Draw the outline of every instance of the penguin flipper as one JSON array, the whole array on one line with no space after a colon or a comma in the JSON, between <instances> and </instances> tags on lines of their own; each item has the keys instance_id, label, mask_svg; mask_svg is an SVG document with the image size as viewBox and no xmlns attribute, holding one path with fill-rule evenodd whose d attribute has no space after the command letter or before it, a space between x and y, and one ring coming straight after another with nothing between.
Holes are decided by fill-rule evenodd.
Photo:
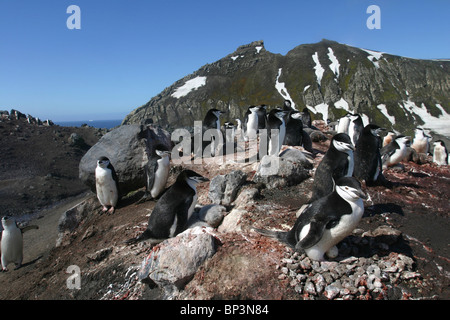
<instances>
[{"instance_id":1,"label":"penguin flipper","mask_svg":"<svg viewBox=\"0 0 450 320\"><path fill-rule=\"evenodd\" d=\"M336 223L336 219L331 217L325 221L318 220L313 218L309 224L309 229L306 235L302 238L300 238L300 241L296 244L296 248L306 249L311 247L318 243L322 237L326 227L332 228ZM301 235L301 231L304 229L300 230L299 238Z\"/></svg>"},{"instance_id":2,"label":"penguin flipper","mask_svg":"<svg viewBox=\"0 0 450 320\"><path fill-rule=\"evenodd\" d=\"M147 191L150 192L154 184L155 180L155 174L158 167L157 162L156 160L152 160L145 166L145 170L147 178Z\"/></svg>"},{"instance_id":3,"label":"penguin flipper","mask_svg":"<svg viewBox=\"0 0 450 320\"><path fill-rule=\"evenodd\" d=\"M278 231L273 231L264 229L254 228L252 229L264 236L276 239L292 247L294 247L294 244L290 243L288 239L288 232Z\"/></svg>"}]
</instances>

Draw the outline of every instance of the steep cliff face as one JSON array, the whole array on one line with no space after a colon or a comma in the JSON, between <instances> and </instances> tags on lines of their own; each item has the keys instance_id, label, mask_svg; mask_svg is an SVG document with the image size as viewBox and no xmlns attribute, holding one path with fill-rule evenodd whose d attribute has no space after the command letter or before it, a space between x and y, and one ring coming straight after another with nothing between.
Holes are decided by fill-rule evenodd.
<instances>
[{"instance_id":1,"label":"steep cliff face","mask_svg":"<svg viewBox=\"0 0 450 320\"><path fill-rule=\"evenodd\" d=\"M239 47L236 51L213 63L205 65L195 72L178 81L153 98L149 102L133 111L124 119L123 124L140 123L152 118L153 122L170 129L185 126L192 126L194 120L201 120L208 109L214 107L228 112L223 120L242 118L248 106L253 105L265 104L271 107L282 106L284 99L290 99L296 109L308 108L316 119L336 120L348 112L363 114L363 118L366 123L373 122L388 129L395 129L404 133L411 134L414 127L421 126L450 137L450 131L446 126L450 118L450 60L420 60L396 56L385 53L357 48L327 40L318 43L301 45L289 51L286 55L274 54L265 50L263 41L258 41Z\"/></svg>"}]
</instances>

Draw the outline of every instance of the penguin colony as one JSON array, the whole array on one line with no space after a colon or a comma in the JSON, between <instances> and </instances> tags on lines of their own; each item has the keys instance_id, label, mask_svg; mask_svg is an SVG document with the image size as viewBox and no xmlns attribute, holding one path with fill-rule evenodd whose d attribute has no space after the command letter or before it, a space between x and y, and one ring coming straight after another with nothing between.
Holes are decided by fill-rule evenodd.
<instances>
[{"instance_id":1,"label":"penguin colony","mask_svg":"<svg viewBox=\"0 0 450 320\"><path fill-rule=\"evenodd\" d=\"M389 167L397 165L407 157L408 148L412 148L418 153L428 153L433 146L433 161L438 165L448 165L450 156L444 142L438 139L431 146L431 137L426 134L423 129L416 128L414 140L391 131L381 138L384 129L372 123L364 126L360 115L349 113L337 121L335 134L330 141L330 146L317 167L314 177L311 199L299 210L297 219L290 231L286 232L255 229L259 234L277 239L295 250L305 252L312 260L323 260L327 257L332 259L338 255L337 244L350 234L357 226L364 212L363 200L367 198L360 183L365 182L366 186L380 184L390 186L381 172ZM166 188L170 169L170 150L158 144L148 157L148 161L145 167L146 184L145 193L140 202L150 200L156 201L145 231L136 237L125 241L129 245L145 240L153 245L184 231L197 203L197 184L210 180L191 170L183 170L170 187ZM306 107L301 112L292 108L290 100L286 100L282 108L275 108L269 111L265 105L249 106L243 120L235 119L236 125L229 121L222 126L220 117L226 112L210 108L203 120L202 134L211 129L220 130L225 138L226 143L234 143L235 139L248 142L259 138L260 129L267 129L268 139L267 151L269 155L278 156L282 145L301 146L315 156L308 130L313 128L309 111ZM120 200L120 180L109 158L103 156L98 159L95 170L96 194L104 213L114 214ZM21 267L23 258L23 233L31 229L38 229L37 225L19 229L13 217L2 217L1 265L3 271L8 271L8 265L14 263L17 269ZM212 157L218 143L213 139L202 145L203 149L210 146Z\"/></svg>"}]
</instances>

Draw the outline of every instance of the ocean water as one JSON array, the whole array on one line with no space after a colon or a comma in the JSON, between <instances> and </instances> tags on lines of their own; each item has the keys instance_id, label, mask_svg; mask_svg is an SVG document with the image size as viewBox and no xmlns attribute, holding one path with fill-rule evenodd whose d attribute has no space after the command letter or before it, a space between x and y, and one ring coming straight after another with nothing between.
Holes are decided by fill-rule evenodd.
<instances>
[{"instance_id":1,"label":"ocean water","mask_svg":"<svg viewBox=\"0 0 450 320\"><path fill-rule=\"evenodd\" d=\"M120 125L122 121L121 119L117 120L97 120L75 121L55 121L54 123L57 125L68 127L80 127L84 124L86 124L89 126L97 128L103 128L110 129Z\"/></svg>"}]
</instances>

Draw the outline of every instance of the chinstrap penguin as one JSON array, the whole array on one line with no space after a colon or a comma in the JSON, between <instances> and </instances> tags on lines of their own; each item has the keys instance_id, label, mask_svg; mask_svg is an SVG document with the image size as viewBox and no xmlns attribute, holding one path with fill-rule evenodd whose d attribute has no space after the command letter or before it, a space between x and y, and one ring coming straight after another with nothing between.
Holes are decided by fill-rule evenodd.
<instances>
[{"instance_id":1,"label":"chinstrap penguin","mask_svg":"<svg viewBox=\"0 0 450 320\"><path fill-rule=\"evenodd\" d=\"M291 101L286 99L284 102L283 106L283 110L287 111L291 111L295 110L295 111L297 110L292 107L292 103Z\"/></svg>"},{"instance_id":2,"label":"chinstrap penguin","mask_svg":"<svg viewBox=\"0 0 450 320\"><path fill-rule=\"evenodd\" d=\"M383 147L380 151L382 160L382 169L385 169L389 167L397 164L404 160L407 154L407 148L410 143L410 137L406 137L402 135L399 135L392 141L387 145Z\"/></svg>"},{"instance_id":3,"label":"chinstrap penguin","mask_svg":"<svg viewBox=\"0 0 450 320\"><path fill-rule=\"evenodd\" d=\"M244 140L246 141L253 140L257 138L258 129L259 125L259 119L258 115L259 107L255 106L250 106L247 111L245 115L243 123L244 135Z\"/></svg>"},{"instance_id":4,"label":"chinstrap penguin","mask_svg":"<svg viewBox=\"0 0 450 320\"><path fill-rule=\"evenodd\" d=\"M258 130L261 129L265 129L266 127L267 105L261 105L259 106L258 107L257 113L258 117Z\"/></svg>"},{"instance_id":5,"label":"chinstrap penguin","mask_svg":"<svg viewBox=\"0 0 450 320\"><path fill-rule=\"evenodd\" d=\"M354 165L354 147L349 136L345 133L338 133L331 140L330 146L317 167L314 178L310 203L333 192L334 186L334 181L336 181L342 177L349 177L353 175Z\"/></svg>"},{"instance_id":6,"label":"chinstrap penguin","mask_svg":"<svg viewBox=\"0 0 450 320\"><path fill-rule=\"evenodd\" d=\"M381 147L380 131L386 130L374 124L370 124L365 126L361 135L355 147L354 158L354 176L361 181L365 181L367 185L373 185L379 178L381 183L387 183L382 175L382 170L381 155L380 151Z\"/></svg>"},{"instance_id":7,"label":"chinstrap penguin","mask_svg":"<svg viewBox=\"0 0 450 320\"><path fill-rule=\"evenodd\" d=\"M203 128L203 132L209 129L215 129L220 130L220 116L226 112L213 108L215 109L209 109L205 116L202 124Z\"/></svg>"},{"instance_id":8,"label":"chinstrap penguin","mask_svg":"<svg viewBox=\"0 0 450 320\"><path fill-rule=\"evenodd\" d=\"M293 146L302 146L303 142L303 129L302 114L297 111L292 111L289 115L289 120L286 126L286 132L283 144Z\"/></svg>"},{"instance_id":9,"label":"chinstrap penguin","mask_svg":"<svg viewBox=\"0 0 450 320\"><path fill-rule=\"evenodd\" d=\"M264 230L255 228L256 231L265 236L276 238L299 252L304 251L310 259L321 261L325 259L325 254L330 258L335 258L338 254L337 244L350 234L357 226L364 212L364 207L363 200L366 196L361 189L361 185L358 180L352 177L342 177L336 183L335 190L328 195L317 200L304 209L298 217L294 225L290 231L286 232Z\"/></svg>"},{"instance_id":10,"label":"chinstrap penguin","mask_svg":"<svg viewBox=\"0 0 450 320\"><path fill-rule=\"evenodd\" d=\"M114 213L117 204L119 199L119 191L118 178L114 168L110 161L107 157L102 156L98 159L97 164L95 171L96 189L96 193L100 203L101 203L103 212Z\"/></svg>"},{"instance_id":11,"label":"chinstrap penguin","mask_svg":"<svg viewBox=\"0 0 450 320\"><path fill-rule=\"evenodd\" d=\"M440 140L438 140L433 143L434 146L433 151L433 162L437 164L438 165L447 165L448 157L448 152L446 147L444 141Z\"/></svg>"},{"instance_id":12,"label":"chinstrap penguin","mask_svg":"<svg viewBox=\"0 0 450 320\"><path fill-rule=\"evenodd\" d=\"M356 146L356 144L364 128L362 119L360 115L359 114L355 114L353 115L349 115L350 123L349 121L348 130L348 134L354 146Z\"/></svg>"},{"instance_id":13,"label":"chinstrap penguin","mask_svg":"<svg viewBox=\"0 0 450 320\"><path fill-rule=\"evenodd\" d=\"M175 183L163 194L157 202L149 218L146 230L136 238L128 239L125 243L130 244L149 239L153 243L157 243L171 237L175 236L186 229L188 221L192 214L197 201L197 193L196 184L210 180L191 170L185 169L178 176Z\"/></svg>"},{"instance_id":14,"label":"chinstrap penguin","mask_svg":"<svg viewBox=\"0 0 450 320\"><path fill-rule=\"evenodd\" d=\"M268 155L278 155L282 147L286 133L286 123L285 118L289 111L285 111L276 108L270 111L267 117L267 127L266 125L268 140ZM278 130L278 132L274 132L272 136L272 130Z\"/></svg>"},{"instance_id":15,"label":"chinstrap penguin","mask_svg":"<svg viewBox=\"0 0 450 320\"><path fill-rule=\"evenodd\" d=\"M22 266L23 258L23 233L31 229L38 229L38 227L34 225L28 226L21 228L18 227L14 218L8 216L4 216L1 221L3 228L1 242L1 259L2 271L7 272L9 263L15 263L16 267L14 268L17 269Z\"/></svg>"},{"instance_id":16,"label":"chinstrap penguin","mask_svg":"<svg viewBox=\"0 0 450 320\"><path fill-rule=\"evenodd\" d=\"M337 130L336 128L337 133L344 133L348 134L348 129L350 122L350 118L351 114L349 113L348 113L343 117L341 117L338 121Z\"/></svg>"},{"instance_id":17,"label":"chinstrap penguin","mask_svg":"<svg viewBox=\"0 0 450 320\"><path fill-rule=\"evenodd\" d=\"M431 137L426 134L423 129L419 128L415 128L415 136L413 142L411 146L417 153L423 153L427 154L429 152L430 146L429 147Z\"/></svg>"},{"instance_id":18,"label":"chinstrap penguin","mask_svg":"<svg viewBox=\"0 0 450 320\"><path fill-rule=\"evenodd\" d=\"M156 145L153 149L150 157L145 167L146 183L146 190L144 195L141 201L144 201L152 199L157 199L161 195L165 188L169 174L170 168L170 152L165 146L161 145Z\"/></svg>"},{"instance_id":19,"label":"chinstrap penguin","mask_svg":"<svg viewBox=\"0 0 450 320\"><path fill-rule=\"evenodd\" d=\"M202 153L204 156L208 155L215 156L215 152L217 148L223 141L223 135L222 137L222 141L216 141L213 134L210 140L204 140L204 136L206 131L211 130L217 130L213 133L221 136L220 116L226 112L214 108L207 111L202 124L202 134L201 138L202 144ZM198 154L199 150L196 150L195 153ZM210 148L206 152L207 148Z\"/></svg>"}]
</instances>

